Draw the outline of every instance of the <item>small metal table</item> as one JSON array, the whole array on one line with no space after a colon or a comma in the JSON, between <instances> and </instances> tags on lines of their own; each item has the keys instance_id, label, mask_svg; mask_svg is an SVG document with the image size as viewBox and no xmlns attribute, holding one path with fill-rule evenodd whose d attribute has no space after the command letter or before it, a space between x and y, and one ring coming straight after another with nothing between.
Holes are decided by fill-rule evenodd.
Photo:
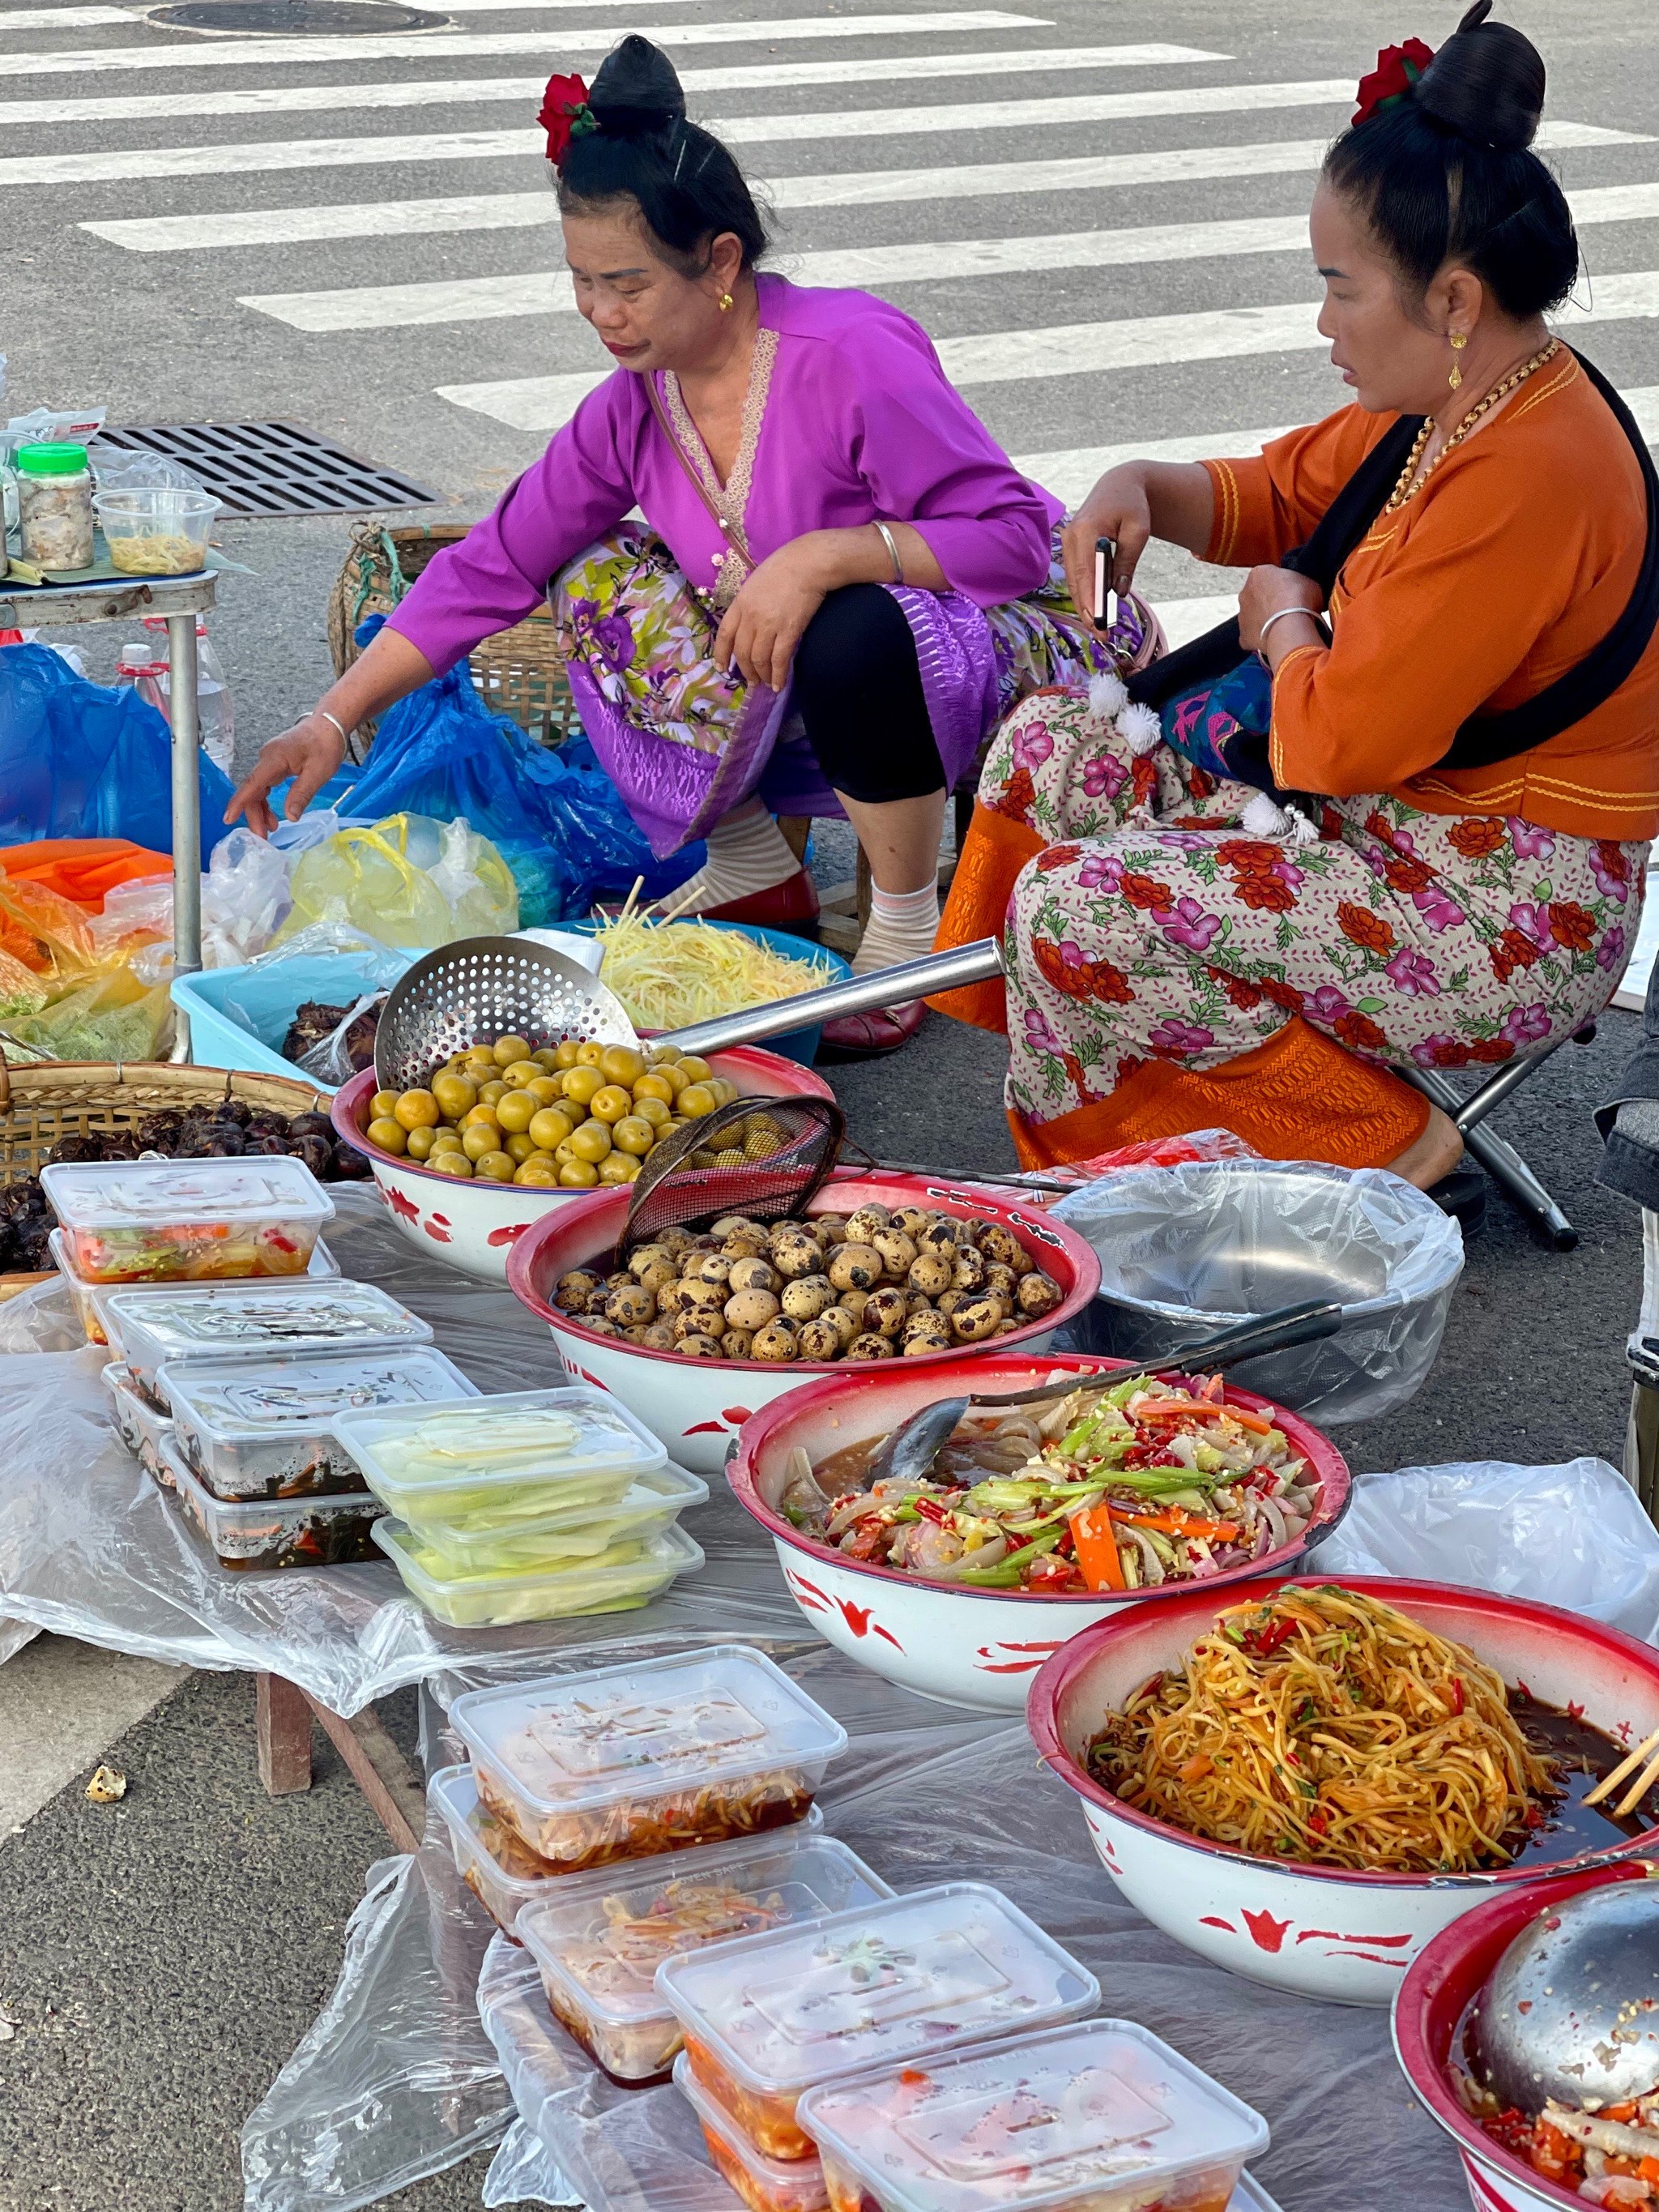
<instances>
[{"instance_id":1,"label":"small metal table","mask_svg":"<svg viewBox=\"0 0 1659 2212\"><path fill-rule=\"evenodd\" d=\"M218 573L210 568L188 577L113 580L85 584L29 586L0 576L0 627L23 629L82 626L132 616L161 615L166 618L168 641L173 851L174 974L195 973L201 967L201 827L199 810L197 619L214 605ZM179 1012L178 1057L189 1058L186 1018Z\"/></svg>"}]
</instances>

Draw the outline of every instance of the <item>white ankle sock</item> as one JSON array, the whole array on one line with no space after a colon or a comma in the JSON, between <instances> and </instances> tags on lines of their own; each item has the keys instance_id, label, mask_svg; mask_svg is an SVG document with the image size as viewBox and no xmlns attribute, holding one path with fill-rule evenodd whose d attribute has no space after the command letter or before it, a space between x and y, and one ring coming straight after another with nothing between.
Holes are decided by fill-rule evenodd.
<instances>
[{"instance_id":1,"label":"white ankle sock","mask_svg":"<svg viewBox=\"0 0 1659 2212\"><path fill-rule=\"evenodd\" d=\"M909 893L890 893L872 887L871 916L853 963L854 972L860 975L922 957L932 951L941 914L936 879Z\"/></svg>"},{"instance_id":2,"label":"white ankle sock","mask_svg":"<svg viewBox=\"0 0 1659 2212\"><path fill-rule=\"evenodd\" d=\"M770 811L759 799L753 799L717 822L707 835L708 855L704 868L658 902L657 911L695 913L766 891L796 873L800 865Z\"/></svg>"}]
</instances>

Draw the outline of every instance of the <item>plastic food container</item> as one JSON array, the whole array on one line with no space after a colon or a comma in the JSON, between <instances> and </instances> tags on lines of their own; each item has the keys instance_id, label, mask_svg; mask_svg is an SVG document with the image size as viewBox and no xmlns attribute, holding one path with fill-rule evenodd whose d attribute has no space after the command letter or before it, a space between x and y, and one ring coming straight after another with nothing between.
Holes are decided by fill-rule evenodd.
<instances>
[{"instance_id":1,"label":"plastic food container","mask_svg":"<svg viewBox=\"0 0 1659 2212\"><path fill-rule=\"evenodd\" d=\"M672 2080L690 2106L700 2124L711 2159L722 2177L751 2212L822 2212L830 2203L823 2165L817 2155L787 2161L763 2156L744 2137L742 2130L699 2084L684 2052L674 2063Z\"/></svg>"},{"instance_id":2,"label":"plastic food container","mask_svg":"<svg viewBox=\"0 0 1659 2212\"><path fill-rule=\"evenodd\" d=\"M334 1432L333 1419L346 1408L477 1396L476 1389L447 1356L428 1344L403 1348L303 1358L191 1359L165 1364L156 1373L157 1396L173 1413L179 1448L206 1488L227 1500L288 1498L364 1491L362 1470Z\"/></svg>"},{"instance_id":3,"label":"plastic food container","mask_svg":"<svg viewBox=\"0 0 1659 2212\"><path fill-rule=\"evenodd\" d=\"M796 2118L797 2101L807 2088L836 2078L1023 2028L1053 2027L1093 2011L1100 1994L1093 1977L1000 1893L986 1885L962 1881L936 1886L797 1929L738 1940L708 1954L669 1960L659 1972L658 1990L681 2022L692 2072L763 2154L787 2160L811 2155L816 2145Z\"/></svg>"},{"instance_id":4,"label":"plastic food container","mask_svg":"<svg viewBox=\"0 0 1659 2212\"><path fill-rule=\"evenodd\" d=\"M93 482L85 447L64 441L23 445L17 449L15 462L22 561L51 574L69 574L92 567L95 550Z\"/></svg>"},{"instance_id":5,"label":"plastic food container","mask_svg":"<svg viewBox=\"0 0 1659 2212\"><path fill-rule=\"evenodd\" d=\"M198 573L205 565L209 534L222 502L204 490L157 486L97 492L91 503L107 543L112 565L121 573L145 575L181 575Z\"/></svg>"},{"instance_id":6,"label":"plastic food container","mask_svg":"<svg viewBox=\"0 0 1659 2212\"><path fill-rule=\"evenodd\" d=\"M52 1231L48 1240L52 1256L69 1288L91 1343L106 1343L125 1361L126 1353L118 1318L112 1312L112 1302L116 1297L144 1298L173 1291L179 1286L166 1282L125 1285L95 1285L82 1281L76 1273L65 1247L62 1228ZM271 1282L264 1286L276 1292L303 1291L307 1280L340 1279L339 1265L321 1238L314 1245L305 1278ZM135 1372L132 1379L136 1388L149 1388ZM206 1291L213 1285L198 1286Z\"/></svg>"},{"instance_id":7,"label":"plastic food container","mask_svg":"<svg viewBox=\"0 0 1659 2212\"><path fill-rule=\"evenodd\" d=\"M679 2022L655 1990L655 1969L666 1957L769 1929L800 1923L893 1895L891 1889L841 1842L799 1828L785 1835L685 1851L617 1874L566 1877L551 1894L544 1889L523 1908L514 1932L538 1962L550 2009L569 2033L616 2078L632 2084L663 2078L683 2046Z\"/></svg>"},{"instance_id":8,"label":"plastic food container","mask_svg":"<svg viewBox=\"0 0 1659 2212\"><path fill-rule=\"evenodd\" d=\"M519 1529L556 1510L592 1512L617 1504L634 1484L666 1467L666 1449L610 1394L586 1384L473 1399L464 1407L434 1406L418 1412L342 1413L337 1433L364 1471L365 1479L394 1513L416 1530L439 1522L447 1529L476 1533Z\"/></svg>"},{"instance_id":9,"label":"plastic food container","mask_svg":"<svg viewBox=\"0 0 1659 2212\"><path fill-rule=\"evenodd\" d=\"M437 1555L428 1550L421 1536L398 1520L377 1522L374 1539L395 1565L406 1589L434 1617L451 1626L485 1626L599 1614L638 1608L662 1592L679 1576L702 1567L705 1554L692 1540L672 1524L634 1542L619 1542L602 1559L567 1558L562 1564L509 1574L474 1571L460 1574L440 1572Z\"/></svg>"},{"instance_id":10,"label":"plastic food container","mask_svg":"<svg viewBox=\"0 0 1659 2212\"><path fill-rule=\"evenodd\" d=\"M941 2063L895 2069L809 2092L800 2114L819 2145L832 2212L1225 2212L1248 2158L1267 2148L1269 2130L1261 2118L1146 2029L1123 2020L1102 2020L970 2051Z\"/></svg>"},{"instance_id":11,"label":"plastic food container","mask_svg":"<svg viewBox=\"0 0 1659 2212\"><path fill-rule=\"evenodd\" d=\"M504 1529L454 1527L434 1519L410 1528L412 1546L427 1570L440 1579L462 1580L480 1575L507 1576L561 1569L582 1561L601 1569L636 1555L643 1541L674 1524L684 1510L708 1500L708 1485L677 1468L668 1466L636 1481L614 1504L597 1511L590 1506L561 1507Z\"/></svg>"},{"instance_id":12,"label":"plastic food container","mask_svg":"<svg viewBox=\"0 0 1659 2212\"><path fill-rule=\"evenodd\" d=\"M480 1802L471 1767L460 1764L434 1772L428 1784L428 1802L439 1811L449 1832L452 1851L458 1871L503 1931L517 1940L514 1923L521 1908L542 1894L549 1879L569 1879L529 1849L514 1830Z\"/></svg>"},{"instance_id":13,"label":"plastic food container","mask_svg":"<svg viewBox=\"0 0 1659 2212\"><path fill-rule=\"evenodd\" d=\"M259 1158L48 1164L40 1170L40 1182L64 1229L66 1250L82 1281L95 1283L289 1276L304 1274L321 1228L336 1210L317 1180L298 1158L276 1154Z\"/></svg>"},{"instance_id":14,"label":"plastic food container","mask_svg":"<svg viewBox=\"0 0 1659 2212\"><path fill-rule=\"evenodd\" d=\"M368 1493L232 1503L213 1497L190 1467L174 1438L164 1438L159 1449L186 1515L207 1540L222 1566L232 1571L250 1571L358 1564L376 1559L370 1532L385 1509Z\"/></svg>"},{"instance_id":15,"label":"plastic food container","mask_svg":"<svg viewBox=\"0 0 1659 2212\"><path fill-rule=\"evenodd\" d=\"M760 1652L730 1644L707 1650L462 1696L451 1707L451 1722L471 1751L478 1793L539 1855L569 1871L752 1834L799 1821L811 1803L827 1764L846 1746L846 1732Z\"/></svg>"},{"instance_id":16,"label":"plastic food container","mask_svg":"<svg viewBox=\"0 0 1659 2212\"><path fill-rule=\"evenodd\" d=\"M143 1286L98 1293L101 1317L139 1385L156 1395L158 1370L164 1362L271 1355L302 1356L379 1351L432 1343L433 1328L371 1284L336 1279L327 1281L289 1280L227 1285Z\"/></svg>"},{"instance_id":17,"label":"plastic food container","mask_svg":"<svg viewBox=\"0 0 1659 2212\"><path fill-rule=\"evenodd\" d=\"M172 1478L161 1455L161 1440L173 1437L173 1424L167 1416L158 1412L133 1385L125 1364L117 1362L105 1365L101 1376L118 1433L125 1446L157 1481L171 1488Z\"/></svg>"}]
</instances>

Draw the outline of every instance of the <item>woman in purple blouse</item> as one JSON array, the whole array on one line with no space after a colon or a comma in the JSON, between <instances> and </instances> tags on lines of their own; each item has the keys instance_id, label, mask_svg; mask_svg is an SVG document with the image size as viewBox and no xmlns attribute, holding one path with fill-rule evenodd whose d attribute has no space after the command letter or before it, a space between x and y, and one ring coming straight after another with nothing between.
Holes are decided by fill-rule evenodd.
<instances>
[{"instance_id":1,"label":"woman in purple blouse","mask_svg":"<svg viewBox=\"0 0 1659 2212\"><path fill-rule=\"evenodd\" d=\"M629 36L602 65L589 98L578 78L553 79L544 112L576 303L618 365L483 522L431 562L367 652L295 728L267 745L227 816L270 829L269 790L291 774L290 818L341 763L348 732L550 599L583 725L607 771L659 856L706 837L708 865L673 903L718 918L811 925L817 900L774 816L845 813L871 865L874 911L854 966L866 972L930 950L938 922L937 859L945 800L992 727L1023 693L1129 662L1143 647L1139 613L1129 604L1109 642L1076 617L1054 553L1060 503L1022 477L949 384L925 331L895 308L860 291L805 289L756 269L767 237L749 189L726 149L687 118L678 77L655 46ZM918 1004L830 1026L828 1041L844 1054L891 1050L921 1024Z\"/></svg>"}]
</instances>

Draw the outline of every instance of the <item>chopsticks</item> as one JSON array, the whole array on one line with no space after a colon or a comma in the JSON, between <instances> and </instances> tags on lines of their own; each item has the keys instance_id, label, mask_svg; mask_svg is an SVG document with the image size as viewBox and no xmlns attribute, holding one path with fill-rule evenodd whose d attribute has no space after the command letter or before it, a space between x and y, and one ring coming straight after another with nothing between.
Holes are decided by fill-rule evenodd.
<instances>
[{"instance_id":1,"label":"chopsticks","mask_svg":"<svg viewBox=\"0 0 1659 2212\"><path fill-rule=\"evenodd\" d=\"M1652 1755L1659 1751L1659 1730L1656 1730L1580 1801L1586 1807L1595 1806L1607 1796L1645 1760L1649 1762L1637 1781L1615 1808L1612 1818L1625 1818L1636 1806L1659 1774L1659 1757Z\"/></svg>"}]
</instances>

